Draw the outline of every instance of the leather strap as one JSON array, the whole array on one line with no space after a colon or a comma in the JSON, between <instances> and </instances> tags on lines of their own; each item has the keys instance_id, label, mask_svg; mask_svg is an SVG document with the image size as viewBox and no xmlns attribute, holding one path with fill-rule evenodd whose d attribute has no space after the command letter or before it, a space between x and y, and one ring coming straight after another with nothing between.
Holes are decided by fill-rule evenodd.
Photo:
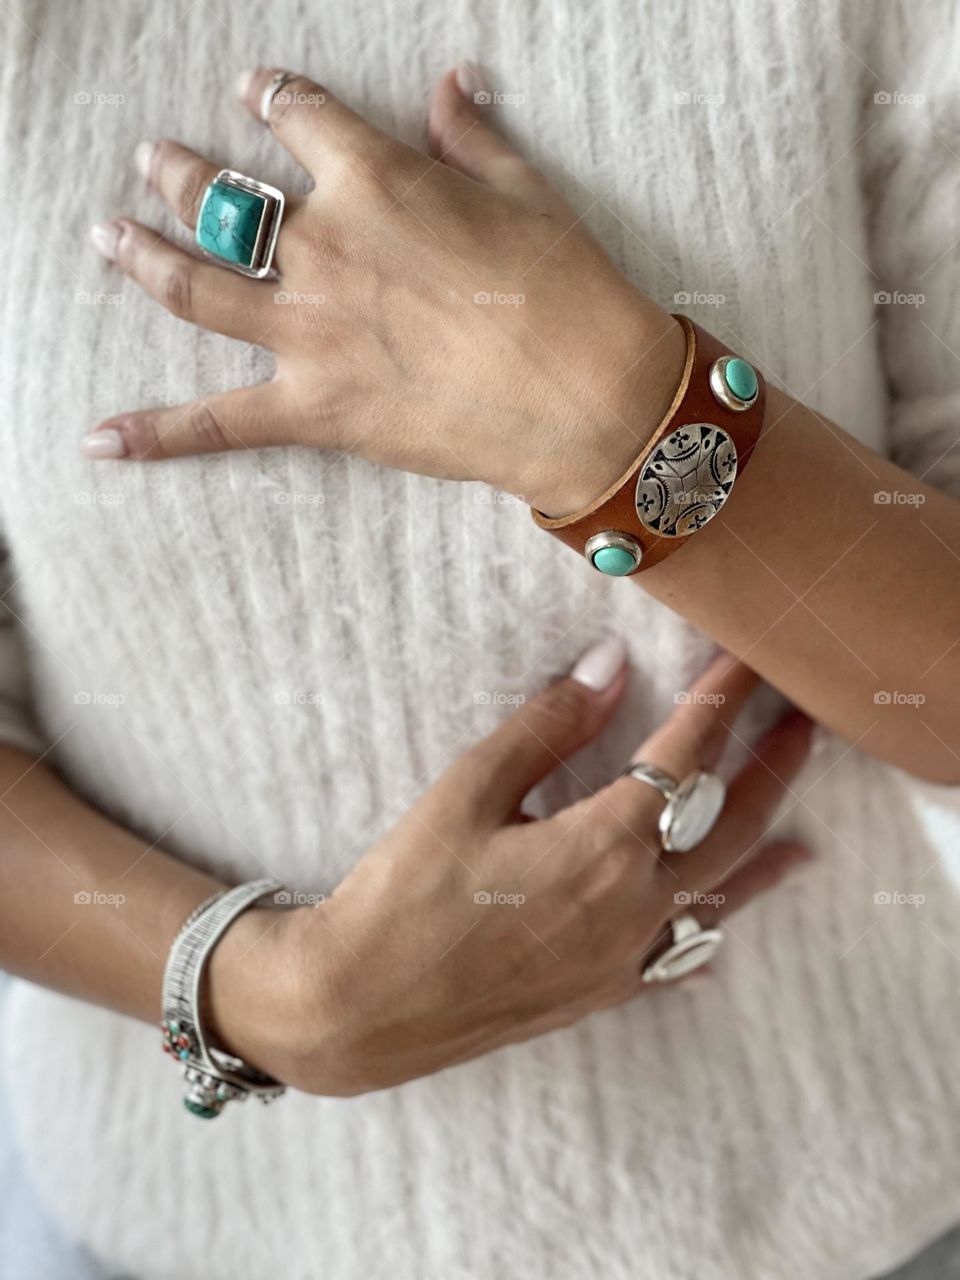
<instances>
[{"instance_id":1,"label":"leather strap","mask_svg":"<svg viewBox=\"0 0 960 1280\"><path fill-rule=\"evenodd\" d=\"M700 520L690 531L668 536L645 526L638 517L637 498L638 480L647 467L671 475L675 469L658 451L671 434L681 428L703 424L723 430L732 441L736 451L736 472L729 493L747 464L762 430L766 388L758 371L756 400L746 409L727 408L711 388L710 371L718 359L736 355L721 342L685 316L675 316L685 330L687 342L686 360L681 382L666 415L630 469L590 506L570 516L552 518L533 510L533 520L583 556L588 538L608 532L627 536L642 547L642 560L629 573L652 567L680 548L712 514L710 502L703 506L699 517L694 511L693 521ZM718 437L716 432L701 432L705 453L716 452ZM719 510L726 498L725 486L717 485L713 491L719 498L712 511ZM713 473L711 483L720 477Z\"/></svg>"}]
</instances>

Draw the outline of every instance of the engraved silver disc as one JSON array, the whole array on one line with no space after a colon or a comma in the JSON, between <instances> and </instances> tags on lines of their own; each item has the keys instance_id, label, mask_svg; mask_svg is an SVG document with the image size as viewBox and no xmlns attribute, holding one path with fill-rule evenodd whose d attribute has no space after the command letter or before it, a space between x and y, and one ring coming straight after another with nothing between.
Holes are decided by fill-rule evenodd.
<instances>
[{"instance_id":1,"label":"engraved silver disc","mask_svg":"<svg viewBox=\"0 0 960 1280\"><path fill-rule=\"evenodd\" d=\"M673 537L685 536L703 527L721 508L733 487L737 472L737 451L732 438L723 429L707 422L680 426L660 443L643 467L638 478L635 499L638 519L645 528L660 536Z\"/></svg>"}]
</instances>

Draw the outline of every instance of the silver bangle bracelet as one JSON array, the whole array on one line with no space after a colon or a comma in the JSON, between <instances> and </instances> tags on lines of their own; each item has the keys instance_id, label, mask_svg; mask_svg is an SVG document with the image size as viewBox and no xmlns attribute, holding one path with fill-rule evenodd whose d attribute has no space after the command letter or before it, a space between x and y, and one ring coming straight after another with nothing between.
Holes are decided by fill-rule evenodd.
<instances>
[{"instance_id":1,"label":"silver bangle bracelet","mask_svg":"<svg viewBox=\"0 0 960 1280\"><path fill-rule=\"evenodd\" d=\"M278 881L263 879L217 893L200 904L187 919L171 946L165 969L162 994L162 1016L163 1048L180 1063L187 1086L182 1102L187 1110L202 1118L218 1117L227 1101L241 1101L252 1094L265 1103L284 1094L285 1086L237 1058L210 1045L204 1029L201 1012L202 979L209 958L223 933L240 914L268 895L275 895L284 888Z\"/></svg>"}]
</instances>

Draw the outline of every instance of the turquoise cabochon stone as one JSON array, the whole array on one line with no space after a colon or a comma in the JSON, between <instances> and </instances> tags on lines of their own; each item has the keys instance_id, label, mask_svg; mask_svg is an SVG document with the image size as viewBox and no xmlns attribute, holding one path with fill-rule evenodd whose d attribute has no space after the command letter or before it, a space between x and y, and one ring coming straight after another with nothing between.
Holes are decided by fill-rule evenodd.
<instances>
[{"instance_id":1,"label":"turquoise cabochon stone","mask_svg":"<svg viewBox=\"0 0 960 1280\"><path fill-rule=\"evenodd\" d=\"M731 392L740 400L749 401L756 395L758 388L758 382L756 372L750 364L741 358L733 357L727 363L724 370L724 378Z\"/></svg>"},{"instance_id":2,"label":"turquoise cabochon stone","mask_svg":"<svg viewBox=\"0 0 960 1280\"><path fill-rule=\"evenodd\" d=\"M623 576L631 572L636 563L634 557L627 551L619 547L610 546L599 549L592 557L592 563L599 571L612 576Z\"/></svg>"},{"instance_id":3,"label":"turquoise cabochon stone","mask_svg":"<svg viewBox=\"0 0 960 1280\"><path fill-rule=\"evenodd\" d=\"M266 201L263 197L215 180L207 190L197 223L196 241L201 248L227 261L248 267L252 264L258 232Z\"/></svg>"}]
</instances>

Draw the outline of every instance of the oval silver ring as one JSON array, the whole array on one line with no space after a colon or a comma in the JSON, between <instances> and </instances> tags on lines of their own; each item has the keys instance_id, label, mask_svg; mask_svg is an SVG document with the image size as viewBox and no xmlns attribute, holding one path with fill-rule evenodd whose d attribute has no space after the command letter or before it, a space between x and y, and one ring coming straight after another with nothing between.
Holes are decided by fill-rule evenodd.
<instances>
[{"instance_id":1,"label":"oval silver ring","mask_svg":"<svg viewBox=\"0 0 960 1280\"><path fill-rule=\"evenodd\" d=\"M671 942L667 949L645 966L642 972L642 980L646 983L673 981L692 972L710 961L715 955L723 940L722 931L716 928L703 928L692 914L684 913L673 920L670 925Z\"/></svg>"},{"instance_id":2,"label":"oval silver ring","mask_svg":"<svg viewBox=\"0 0 960 1280\"><path fill-rule=\"evenodd\" d=\"M652 786L660 792L666 802L658 823L662 847L667 852L687 852L700 843L711 831L724 805L727 787L717 774L704 770L694 770L679 782L656 766L641 762L628 765L623 774Z\"/></svg>"}]
</instances>

